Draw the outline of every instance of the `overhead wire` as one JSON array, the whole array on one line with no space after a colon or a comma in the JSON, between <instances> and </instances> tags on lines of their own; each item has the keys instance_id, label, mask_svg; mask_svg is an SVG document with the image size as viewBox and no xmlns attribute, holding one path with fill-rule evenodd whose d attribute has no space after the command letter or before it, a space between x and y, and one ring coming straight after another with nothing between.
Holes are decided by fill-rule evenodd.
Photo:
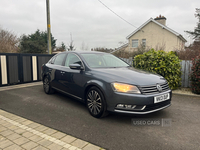
<instances>
[{"instance_id":1,"label":"overhead wire","mask_svg":"<svg viewBox=\"0 0 200 150\"><path fill-rule=\"evenodd\" d=\"M115 12L111 9L105 4L100 0L97 0L103 5L114 14L127 23L132 26L136 28L139 28L135 26L131 23L126 20Z\"/></svg>"}]
</instances>

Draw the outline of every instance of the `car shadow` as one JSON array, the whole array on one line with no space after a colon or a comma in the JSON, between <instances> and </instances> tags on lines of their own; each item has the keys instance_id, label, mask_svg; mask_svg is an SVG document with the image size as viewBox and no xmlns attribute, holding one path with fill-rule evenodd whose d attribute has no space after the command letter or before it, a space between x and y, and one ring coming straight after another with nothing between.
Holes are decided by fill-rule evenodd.
<instances>
[{"instance_id":1,"label":"car shadow","mask_svg":"<svg viewBox=\"0 0 200 150\"><path fill-rule=\"evenodd\" d=\"M98 119L91 116L88 111L86 106L85 103L82 102L72 97L62 93L58 92L57 91L54 95L56 96L57 101L59 101L64 104L73 106L73 109L77 109L77 113L78 111L80 112L81 110L81 114L87 116L83 116L81 117L86 118L90 120L99 122L123 124L131 124L131 120L134 119L156 119L171 118L170 115L170 114L167 109L161 110L157 112L155 112L148 114L141 115L133 114L124 114L109 112L108 116Z\"/></svg>"},{"instance_id":2,"label":"car shadow","mask_svg":"<svg viewBox=\"0 0 200 150\"><path fill-rule=\"evenodd\" d=\"M160 110L162 111L155 112L148 114L141 115L133 114L123 114L115 113L111 113L107 116L104 118L102 118L103 120L108 121L114 123L114 122L120 124L130 124L131 120L134 119L141 119L139 120L147 119L151 120L158 119L160 120L164 118L171 118L167 110Z\"/></svg>"}]
</instances>

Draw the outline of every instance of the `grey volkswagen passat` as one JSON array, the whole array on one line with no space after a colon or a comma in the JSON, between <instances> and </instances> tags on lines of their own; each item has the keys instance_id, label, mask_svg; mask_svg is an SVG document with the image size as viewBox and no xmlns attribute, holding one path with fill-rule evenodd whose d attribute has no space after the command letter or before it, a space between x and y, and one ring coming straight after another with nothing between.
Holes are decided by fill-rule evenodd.
<instances>
[{"instance_id":1,"label":"grey volkswagen passat","mask_svg":"<svg viewBox=\"0 0 200 150\"><path fill-rule=\"evenodd\" d=\"M42 67L42 77L44 92L48 94L53 93L55 90L64 93L77 99L85 103L88 109L90 114L94 117L99 118L105 116L109 112L125 113L134 114L145 114L150 113L161 110L170 106L171 102L172 93L170 89L166 80L161 76L156 74L152 74L147 72L136 69L132 67L125 62L111 54L99 52L84 52L72 51L70 52L63 52L56 55L51 58L48 63L44 64Z\"/></svg>"}]
</instances>

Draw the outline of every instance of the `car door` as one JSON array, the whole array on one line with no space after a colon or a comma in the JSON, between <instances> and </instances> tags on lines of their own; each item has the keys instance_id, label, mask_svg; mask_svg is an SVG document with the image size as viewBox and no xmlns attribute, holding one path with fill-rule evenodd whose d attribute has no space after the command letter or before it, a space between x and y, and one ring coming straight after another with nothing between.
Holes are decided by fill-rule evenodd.
<instances>
[{"instance_id":1,"label":"car door","mask_svg":"<svg viewBox=\"0 0 200 150\"><path fill-rule=\"evenodd\" d=\"M64 63L65 68L64 66L63 68L62 77L61 81L60 81L64 88L63 89L65 92L69 94L78 98L81 98L83 91L83 84L82 77L84 73L84 71L82 70L78 70L70 69L69 65L79 63L77 64L83 65L81 60L78 55L77 55L74 53L69 53L67 56L66 61Z\"/></svg>"},{"instance_id":2,"label":"car door","mask_svg":"<svg viewBox=\"0 0 200 150\"><path fill-rule=\"evenodd\" d=\"M62 70L63 66L62 66L66 57L66 53L60 53L62 54L58 54L57 57L56 55L54 61L49 65L48 70L49 68L49 72L51 79L51 83L52 87L57 88L55 89L60 89L62 85L61 85L59 81L61 80L62 76Z\"/></svg>"}]
</instances>

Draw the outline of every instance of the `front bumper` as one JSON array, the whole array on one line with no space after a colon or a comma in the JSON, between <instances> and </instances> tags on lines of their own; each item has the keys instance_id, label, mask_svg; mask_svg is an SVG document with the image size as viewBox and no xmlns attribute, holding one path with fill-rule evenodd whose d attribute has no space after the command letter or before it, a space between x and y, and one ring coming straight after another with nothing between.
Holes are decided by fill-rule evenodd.
<instances>
[{"instance_id":1,"label":"front bumper","mask_svg":"<svg viewBox=\"0 0 200 150\"><path fill-rule=\"evenodd\" d=\"M146 114L155 112L166 108L172 105L170 104L168 105L167 105L163 107L156 109L155 109L148 111L127 111L115 109L114 111L118 113L122 113L135 114Z\"/></svg>"},{"instance_id":2,"label":"front bumper","mask_svg":"<svg viewBox=\"0 0 200 150\"><path fill-rule=\"evenodd\" d=\"M172 94L171 90L170 90L160 93L151 95L135 94L130 94L120 93L114 92L107 102L107 110L113 112L121 113L136 114L146 114L158 111L166 108L170 106L171 104L171 100ZM170 94L170 98L169 99L158 103L154 103L154 97L157 96L158 96L169 93ZM118 104L121 104L135 106L135 108L134 109L120 108L117 107Z\"/></svg>"}]
</instances>

